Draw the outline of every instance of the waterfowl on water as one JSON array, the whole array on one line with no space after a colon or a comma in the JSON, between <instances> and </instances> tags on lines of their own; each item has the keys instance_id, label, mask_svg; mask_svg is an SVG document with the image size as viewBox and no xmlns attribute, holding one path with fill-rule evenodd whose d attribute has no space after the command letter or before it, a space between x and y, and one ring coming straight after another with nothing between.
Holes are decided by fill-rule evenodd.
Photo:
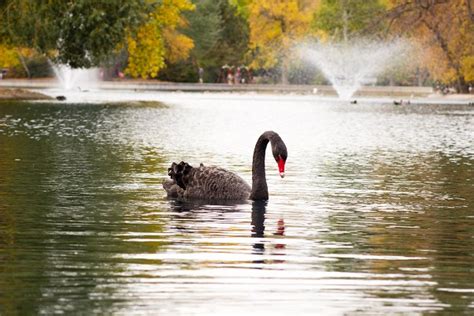
<instances>
[{"instance_id":1,"label":"waterfowl on water","mask_svg":"<svg viewBox=\"0 0 474 316\"><path fill-rule=\"evenodd\" d=\"M268 190L265 171L265 152L268 142L270 142L273 156L278 165L280 176L284 178L285 165L287 158L287 149L285 144L279 135L272 131L267 131L259 137L255 146L253 157L252 170L252 186L248 185L241 177L232 172L216 166L205 166L202 164L198 167L194 167L183 161L178 164L173 162L171 166L168 170L169 179L163 182L163 186L167 193L168 197L183 199L218 200L268 200Z\"/></svg>"}]
</instances>

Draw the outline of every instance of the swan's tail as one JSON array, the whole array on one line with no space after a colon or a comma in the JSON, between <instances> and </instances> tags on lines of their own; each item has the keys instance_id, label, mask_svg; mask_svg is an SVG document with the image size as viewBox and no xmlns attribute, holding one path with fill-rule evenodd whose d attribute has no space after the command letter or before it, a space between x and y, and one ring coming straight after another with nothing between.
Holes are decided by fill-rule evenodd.
<instances>
[{"instance_id":1,"label":"swan's tail","mask_svg":"<svg viewBox=\"0 0 474 316\"><path fill-rule=\"evenodd\" d=\"M169 169L168 167L168 174L173 181L181 188L185 191L188 181L188 176L191 171L193 167L187 163L186 163L182 161L178 164L177 165L174 161Z\"/></svg>"},{"instance_id":2,"label":"swan's tail","mask_svg":"<svg viewBox=\"0 0 474 316\"><path fill-rule=\"evenodd\" d=\"M168 179L163 182L163 188L166 190L168 197L177 198L182 198L187 185L189 182L189 174L193 167L187 163L182 161L178 164L173 162L168 170L168 174L171 179Z\"/></svg>"}]
</instances>

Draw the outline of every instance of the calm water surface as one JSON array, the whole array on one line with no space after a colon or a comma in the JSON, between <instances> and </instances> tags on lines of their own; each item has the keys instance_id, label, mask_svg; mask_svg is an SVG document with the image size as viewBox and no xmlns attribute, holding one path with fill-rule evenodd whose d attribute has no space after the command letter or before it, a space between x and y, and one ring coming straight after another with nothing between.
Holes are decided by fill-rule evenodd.
<instances>
[{"instance_id":1,"label":"calm water surface","mask_svg":"<svg viewBox=\"0 0 474 316\"><path fill-rule=\"evenodd\" d=\"M474 108L460 105L418 105L396 106L376 102L353 105L295 96L187 94L169 94L157 98L164 103L85 104L0 103L0 314L152 314L156 315L329 314L437 314L474 313ZM267 155L267 173L270 195L268 203L217 205L183 203L166 199L161 183L171 162L184 160L195 166L200 163L224 166L251 180L251 157L256 139L264 130L276 130L287 144L289 154L286 179L280 179L272 155Z\"/></svg>"}]
</instances>

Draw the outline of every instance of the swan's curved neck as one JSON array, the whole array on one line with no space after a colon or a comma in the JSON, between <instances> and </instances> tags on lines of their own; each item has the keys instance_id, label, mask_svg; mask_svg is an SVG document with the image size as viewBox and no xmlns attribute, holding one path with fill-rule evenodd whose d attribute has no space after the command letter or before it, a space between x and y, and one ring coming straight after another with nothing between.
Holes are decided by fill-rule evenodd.
<instances>
[{"instance_id":1,"label":"swan's curved neck","mask_svg":"<svg viewBox=\"0 0 474 316\"><path fill-rule=\"evenodd\" d=\"M256 143L253 156L252 173L252 189L250 199L255 200L268 200L268 189L266 180L265 167L265 153L267 145L269 141L273 141L273 136L278 134L273 132L264 132L259 138Z\"/></svg>"}]
</instances>

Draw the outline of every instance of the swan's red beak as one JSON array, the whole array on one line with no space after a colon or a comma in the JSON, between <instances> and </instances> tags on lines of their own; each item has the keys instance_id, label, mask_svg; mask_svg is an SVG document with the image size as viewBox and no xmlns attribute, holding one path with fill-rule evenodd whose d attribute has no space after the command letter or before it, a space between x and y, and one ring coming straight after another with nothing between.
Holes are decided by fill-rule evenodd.
<instances>
[{"instance_id":1,"label":"swan's red beak","mask_svg":"<svg viewBox=\"0 0 474 316\"><path fill-rule=\"evenodd\" d=\"M280 157L278 161L278 165L279 171L281 178L284 178L285 174L285 161Z\"/></svg>"}]
</instances>

